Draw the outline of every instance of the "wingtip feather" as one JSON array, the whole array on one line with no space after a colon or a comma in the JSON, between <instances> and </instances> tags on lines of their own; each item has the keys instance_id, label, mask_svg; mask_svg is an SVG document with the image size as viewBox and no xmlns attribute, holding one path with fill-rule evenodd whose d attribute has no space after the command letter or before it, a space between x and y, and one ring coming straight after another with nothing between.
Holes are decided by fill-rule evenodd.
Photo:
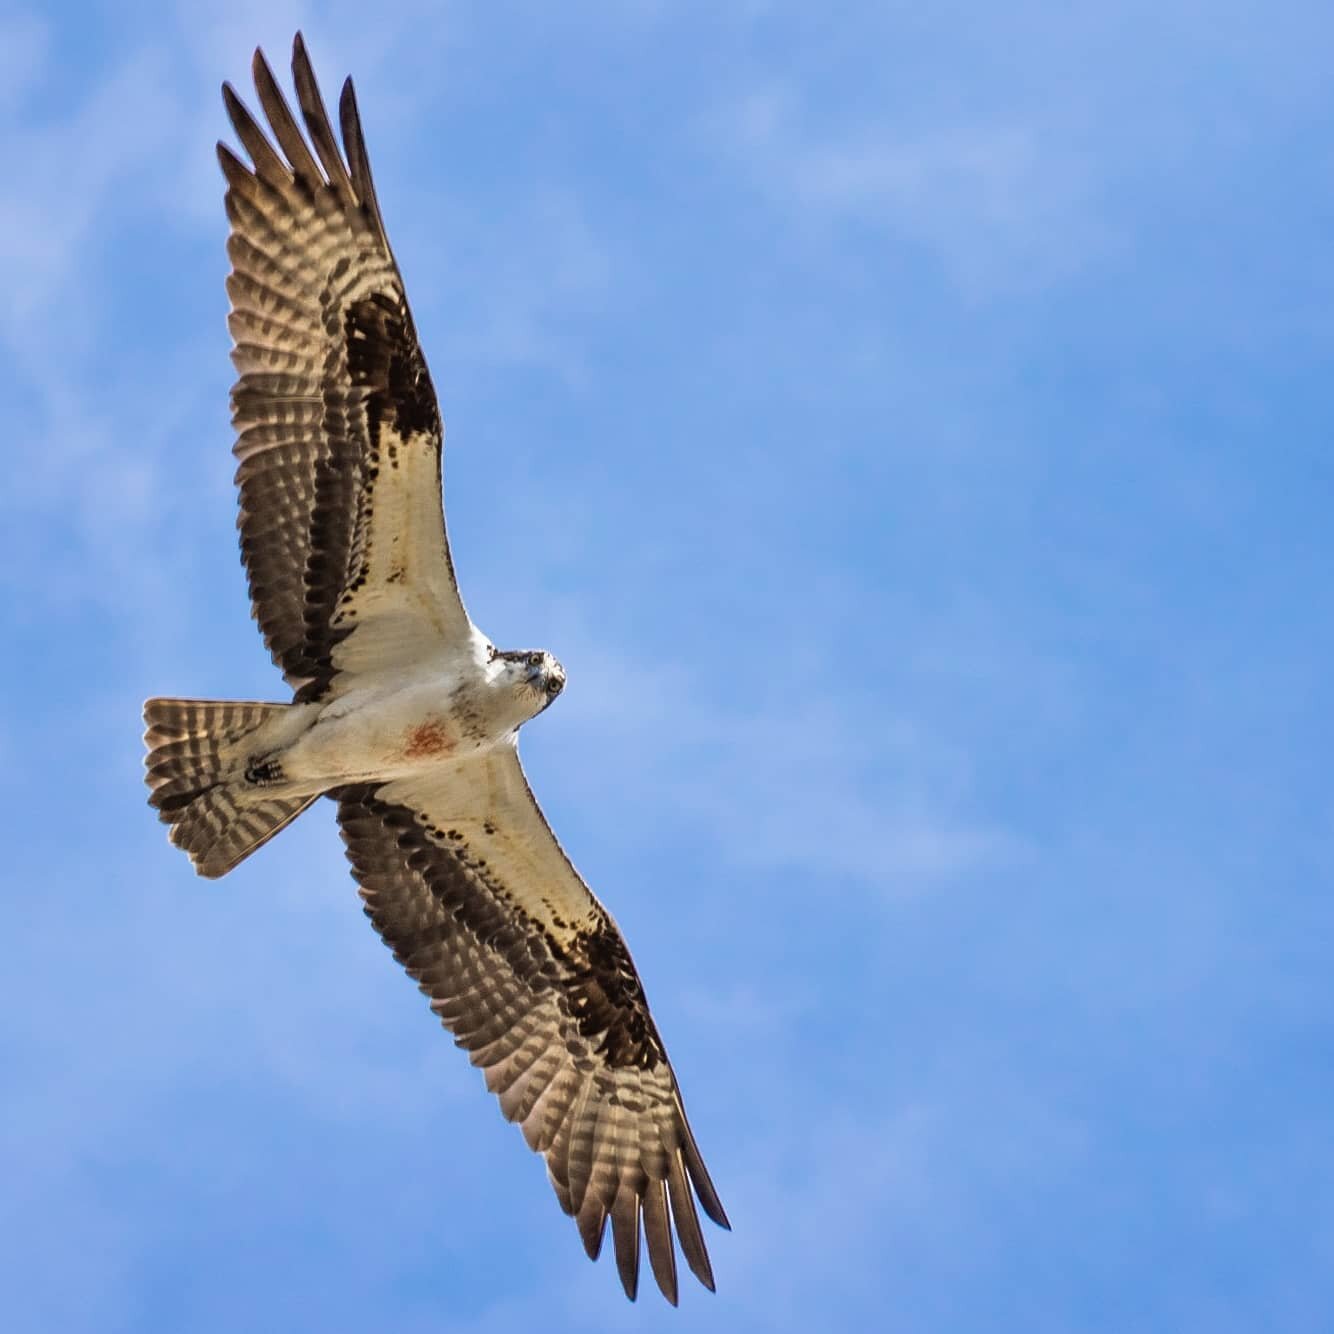
<instances>
[{"instance_id":1,"label":"wingtip feather","mask_svg":"<svg viewBox=\"0 0 1334 1334\"><path fill-rule=\"evenodd\" d=\"M339 194L346 205L355 205L355 192L336 140L303 39L298 32L293 45L292 69L298 102L306 128L329 183Z\"/></svg>"},{"instance_id":2,"label":"wingtip feather","mask_svg":"<svg viewBox=\"0 0 1334 1334\"><path fill-rule=\"evenodd\" d=\"M323 183L321 172L302 135L292 114L286 98L261 48L257 47L252 62L252 73L262 109L296 179L304 183L305 188L317 187Z\"/></svg>"},{"instance_id":3,"label":"wingtip feather","mask_svg":"<svg viewBox=\"0 0 1334 1334\"><path fill-rule=\"evenodd\" d=\"M576 1220L586 1254L591 1261L596 1261L600 1254L605 1232L607 1210L599 1203L593 1201L591 1207L579 1210Z\"/></svg>"},{"instance_id":4,"label":"wingtip feather","mask_svg":"<svg viewBox=\"0 0 1334 1334\"><path fill-rule=\"evenodd\" d=\"M700 1226L693 1193L687 1176L682 1154L678 1151L672 1158L669 1169L668 1187L671 1210L681 1250L692 1273L711 1293L716 1290L711 1264Z\"/></svg>"},{"instance_id":5,"label":"wingtip feather","mask_svg":"<svg viewBox=\"0 0 1334 1334\"><path fill-rule=\"evenodd\" d=\"M671 1231L665 1181L660 1178L647 1181L642 1203L645 1240L651 1268L660 1291L666 1300L674 1307L678 1301L678 1290L674 1244Z\"/></svg>"},{"instance_id":6,"label":"wingtip feather","mask_svg":"<svg viewBox=\"0 0 1334 1334\"><path fill-rule=\"evenodd\" d=\"M719 1196L707 1170L682 1106L680 1113L685 1132L682 1155L690 1181L707 1216L717 1225L730 1232L731 1226Z\"/></svg>"},{"instance_id":7,"label":"wingtip feather","mask_svg":"<svg viewBox=\"0 0 1334 1334\"><path fill-rule=\"evenodd\" d=\"M637 1298L640 1254L640 1201L637 1193L623 1184L612 1206L611 1215L615 1261L624 1292L629 1300L633 1301Z\"/></svg>"}]
</instances>

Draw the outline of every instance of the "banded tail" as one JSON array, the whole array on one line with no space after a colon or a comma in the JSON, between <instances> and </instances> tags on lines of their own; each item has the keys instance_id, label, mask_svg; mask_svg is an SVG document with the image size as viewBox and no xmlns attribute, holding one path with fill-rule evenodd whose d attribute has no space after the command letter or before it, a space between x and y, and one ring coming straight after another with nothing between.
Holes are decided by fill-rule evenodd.
<instances>
[{"instance_id":1,"label":"banded tail","mask_svg":"<svg viewBox=\"0 0 1334 1334\"><path fill-rule=\"evenodd\" d=\"M154 698L145 703L146 781L151 790L149 802L170 827L169 840L188 854L200 876L219 878L280 831L316 799L315 795L279 796L246 778L248 759L281 737L294 706L289 704Z\"/></svg>"}]
</instances>

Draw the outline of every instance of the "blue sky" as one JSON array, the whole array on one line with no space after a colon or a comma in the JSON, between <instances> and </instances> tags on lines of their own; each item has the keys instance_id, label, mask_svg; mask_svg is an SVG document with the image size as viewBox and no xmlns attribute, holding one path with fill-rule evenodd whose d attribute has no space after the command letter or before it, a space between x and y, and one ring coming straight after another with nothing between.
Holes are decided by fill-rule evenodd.
<instances>
[{"instance_id":1,"label":"blue sky","mask_svg":"<svg viewBox=\"0 0 1334 1334\"><path fill-rule=\"evenodd\" d=\"M6 6L0 13L0 372L11 472L4 491L0 767L8 862L0 1014L0 1307L13 1331L564 1330L1324 1331L1334 1305L1332 882L1329 366L1334 352L1334 18L1317 3L869 4L700 3L323 5L239 3ZM244 80L257 41L281 63L300 25L328 95L354 72L382 201L448 422L447 495L454 552L471 612L500 645L551 647L571 677L560 703L524 733L524 759L552 823L629 938L735 1232L708 1234L720 1291L625 1305L609 1262L590 1266L530 1156L362 918L326 803L221 884L195 880L143 803L138 708L149 693L282 697L248 613L233 531L217 83Z\"/></svg>"}]
</instances>

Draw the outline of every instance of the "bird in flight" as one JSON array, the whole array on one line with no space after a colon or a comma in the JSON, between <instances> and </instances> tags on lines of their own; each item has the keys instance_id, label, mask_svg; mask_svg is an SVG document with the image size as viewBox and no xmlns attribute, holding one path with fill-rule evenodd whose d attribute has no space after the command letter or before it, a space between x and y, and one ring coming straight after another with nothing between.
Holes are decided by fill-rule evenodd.
<instances>
[{"instance_id":1,"label":"bird in flight","mask_svg":"<svg viewBox=\"0 0 1334 1334\"><path fill-rule=\"evenodd\" d=\"M331 797L368 917L534 1150L544 1156L551 1184L595 1260L609 1220L616 1263L627 1296L636 1297L642 1231L654 1279L669 1302L677 1302L676 1244L701 1284L715 1286L694 1200L718 1226L730 1226L687 1121L680 1091L621 932L563 851L531 793L518 757L517 730L553 703L566 682L562 665L545 650L499 650L470 619L458 591L443 520L441 415L377 202L351 79L340 94L341 152L299 33L292 54L299 123L259 50L252 71L268 133L227 83L221 91L247 163L219 143L230 229L229 323L237 378L231 394L241 550L255 619L294 696L289 704L150 698L144 709L148 799L201 876L222 877L323 795Z\"/></svg>"}]
</instances>

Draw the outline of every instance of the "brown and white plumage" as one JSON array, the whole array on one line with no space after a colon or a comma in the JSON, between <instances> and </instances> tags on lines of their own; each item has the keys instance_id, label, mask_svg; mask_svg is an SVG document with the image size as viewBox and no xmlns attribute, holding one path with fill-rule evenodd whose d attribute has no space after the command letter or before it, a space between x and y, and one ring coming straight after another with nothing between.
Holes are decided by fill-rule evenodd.
<instances>
[{"instance_id":1,"label":"brown and white plumage","mask_svg":"<svg viewBox=\"0 0 1334 1334\"><path fill-rule=\"evenodd\" d=\"M304 135L260 52L254 58L255 87L276 146L227 84L223 99L251 166L218 145L227 185L231 298L241 544L255 619L296 696L290 705L153 699L146 707L150 800L202 875L223 875L324 792L334 798L349 858L370 919L536 1151L542 1153L561 1207L574 1216L589 1256L597 1257L608 1221L624 1291L636 1295L641 1230L659 1289L676 1302L675 1244L702 1284L714 1286L694 1199L717 1224L729 1226L684 1114L681 1095L621 933L561 849L532 796L517 757L517 729L559 694L565 673L548 653L499 653L469 619L458 593L442 518L440 414L375 196L350 79L340 97L341 155L299 34L292 62Z\"/></svg>"},{"instance_id":2,"label":"brown and white plumage","mask_svg":"<svg viewBox=\"0 0 1334 1334\"><path fill-rule=\"evenodd\" d=\"M340 826L371 920L499 1098L504 1116L519 1123L531 1148L544 1154L561 1207L576 1217L589 1256L598 1255L605 1221L610 1218L617 1263L627 1294L635 1295L641 1216L655 1278L670 1300L676 1301L676 1280L668 1201L687 1264L708 1288L714 1281L692 1200L692 1185L710 1218L726 1226L726 1219L686 1121L680 1093L623 938L560 848L531 794L513 749L385 785L349 787L338 793Z\"/></svg>"},{"instance_id":3,"label":"brown and white plumage","mask_svg":"<svg viewBox=\"0 0 1334 1334\"><path fill-rule=\"evenodd\" d=\"M345 82L339 108L348 164L340 155L300 36L292 59L300 109L318 158L311 152L261 52L256 52L253 69L259 101L286 160L279 155L229 84L222 88L227 109L253 170L220 143L217 151L228 184L230 328L238 377L232 393L242 549L256 618L274 657L290 683L318 696L341 667L365 662L354 641L374 639L373 655L406 643L463 635L468 623L453 574L440 504L440 466L443 432L438 406L378 207L351 81Z\"/></svg>"}]
</instances>

